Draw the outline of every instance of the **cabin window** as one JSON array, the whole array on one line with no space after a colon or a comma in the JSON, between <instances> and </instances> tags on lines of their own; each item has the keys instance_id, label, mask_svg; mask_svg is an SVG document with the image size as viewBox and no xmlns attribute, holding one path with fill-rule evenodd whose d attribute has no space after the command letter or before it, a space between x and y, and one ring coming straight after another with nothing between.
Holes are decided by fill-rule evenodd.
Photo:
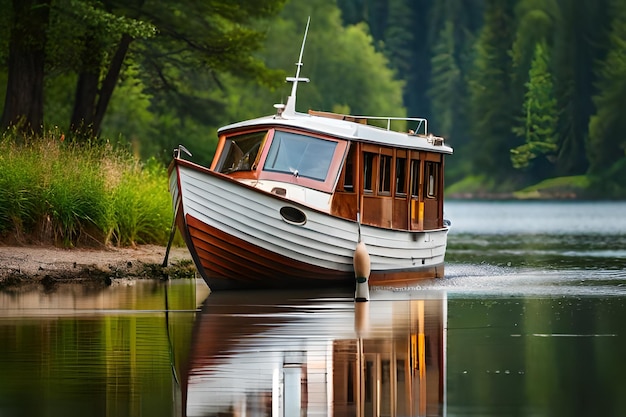
<instances>
[{"instance_id":1,"label":"cabin window","mask_svg":"<svg viewBox=\"0 0 626 417\"><path fill-rule=\"evenodd\" d=\"M396 187L395 192L396 196L406 196L407 191L406 170L406 158L397 158L396 160L395 183Z\"/></svg>"},{"instance_id":2,"label":"cabin window","mask_svg":"<svg viewBox=\"0 0 626 417\"><path fill-rule=\"evenodd\" d=\"M392 157L389 155L380 155L379 172L379 185L378 189L380 194L385 195L390 195L391 189L391 173Z\"/></svg>"},{"instance_id":3,"label":"cabin window","mask_svg":"<svg viewBox=\"0 0 626 417\"><path fill-rule=\"evenodd\" d=\"M434 162L425 162L425 180L426 178L425 187L425 193L424 193L427 198L437 198L439 164Z\"/></svg>"},{"instance_id":4,"label":"cabin window","mask_svg":"<svg viewBox=\"0 0 626 417\"><path fill-rule=\"evenodd\" d=\"M260 131L227 138L219 161L216 167L216 171L227 174L237 171L241 171L254 169L258 154L262 143L268 131Z\"/></svg>"},{"instance_id":5,"label":"cabin window","mask_svg":"<svg viewBox=\"0 0 626 417\"><path fill-rule=\"evenodd\" d=\"M325 181L334 153L337 146L337 142L294 133L280 131L276 131L264 165L264 170L267 171L285 173L291 174L296 177L303 177L321 181Z\"/></svg>"},{"instance_id":6,"label":"cabin window","mask_svg":"<svg viewBox=\"0 0 626 417\"><path fill-rule=\"evenodd\" d=\"M363 156L364 163L363 166L363 188L365 192L373 193L374 169L374 164L375 154L369 152L365 152Z\"/></svg>"},{"instance_id":7,"label":"cabin window","mask_svg":"<svg viewBox=\"0 0 626 417\"><path fill-rule=\"evenodd\" d=\"M411 194L412 198L419 198L419 190L420 168L420 160L411 160Z\"/></svg>"},{"instance_id":8,"label":"cabin window","mask_svg":"<svg viewBox=\"0 0 626 417\"><path fill-rule=\"evenodd\" d=\"M346 161L344 177L343 184L343 190L349 192L354 192L354 164L355 146L352 146L349 151Z\"/></svg>"}]
</instances>

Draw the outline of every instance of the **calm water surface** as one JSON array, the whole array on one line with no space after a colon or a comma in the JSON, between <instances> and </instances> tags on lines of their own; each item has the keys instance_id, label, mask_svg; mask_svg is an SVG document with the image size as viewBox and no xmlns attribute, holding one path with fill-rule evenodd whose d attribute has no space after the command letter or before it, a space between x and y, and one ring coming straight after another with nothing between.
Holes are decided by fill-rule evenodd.
<instances>
[{"instance_id":1,"label":"calm water surface","mask_svg":"<svg viewBox=\"0 0 626 417\"><path fill-rule=\"evenodd\" d=\"M350 290L208 293L204 285L192 280L163 282L143 281L98 288L66 285L46 290L35 288L0 292L0 416L463 416L626 416L626 262L626 203L546 202L481 202L447 201L446 217L452 220L445 279L420 283L412 288L371 289L371 302L354 304Z\"/></svg>"}]
</instances>

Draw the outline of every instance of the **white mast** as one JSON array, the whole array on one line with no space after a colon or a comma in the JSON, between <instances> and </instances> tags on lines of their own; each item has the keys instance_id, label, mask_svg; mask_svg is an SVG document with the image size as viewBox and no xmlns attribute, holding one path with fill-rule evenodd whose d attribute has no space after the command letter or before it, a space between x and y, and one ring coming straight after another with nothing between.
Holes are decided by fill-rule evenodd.
<instances>
[{"instance_id":1,"label":"white mast","mask_svg":"<svg viewBox=\"0 0 626 417\"><path fill-rule=\"evenodd\" d=\"M307 78L300 78L300 72L303 65L302 58L309 26L310 21L310 17L309 15L307 22L300 53L299 60L296 64L297 68L295 77L287 77L286 80L293 83L292 88L291 94L288 98L284 113L294 113L297 111L295 109L297 86L299 81L306 82L311 81Z\"/></svg>"}]
</instances>

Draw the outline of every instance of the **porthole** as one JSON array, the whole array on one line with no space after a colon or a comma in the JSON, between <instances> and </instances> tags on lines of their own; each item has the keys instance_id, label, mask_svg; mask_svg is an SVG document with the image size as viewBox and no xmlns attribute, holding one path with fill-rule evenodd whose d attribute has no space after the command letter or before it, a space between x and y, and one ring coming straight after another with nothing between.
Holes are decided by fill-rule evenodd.
<instances>
[{"instance_id":1,"label":"porthole","mask_svg":"<svg viewBox=\"0 0 626 417\"><path fill-rule=\"evenodd\" d=\"M300 225L304 225L307 220L305 213L299 209L289 206L285 206L280 209L280 213L284 221L291 224Z\"/></svg>"}]
</instances>

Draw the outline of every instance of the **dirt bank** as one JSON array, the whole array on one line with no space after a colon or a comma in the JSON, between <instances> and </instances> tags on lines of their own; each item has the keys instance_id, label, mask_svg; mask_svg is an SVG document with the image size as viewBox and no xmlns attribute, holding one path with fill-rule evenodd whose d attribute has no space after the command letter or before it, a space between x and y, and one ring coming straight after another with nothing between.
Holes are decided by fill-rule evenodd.
<instances>
[{"instance_id":1,"label":"dirt bank","mask_svg":"<svg viewBox=\"0 0 626 417\"><path fill-rule=\"evenodd\" d=\"M70 281L101 281L108 284L113 278L161 278L169 276L174 277L192 277L195 271L187 248L176 247L171 249L167 268L161 267L165 253L165 247L150 245L143 245L135 248L66 249L44 246L0 246L0 287L31 283L42 283L46 284Z\"/></svg>"}]
</instances>

